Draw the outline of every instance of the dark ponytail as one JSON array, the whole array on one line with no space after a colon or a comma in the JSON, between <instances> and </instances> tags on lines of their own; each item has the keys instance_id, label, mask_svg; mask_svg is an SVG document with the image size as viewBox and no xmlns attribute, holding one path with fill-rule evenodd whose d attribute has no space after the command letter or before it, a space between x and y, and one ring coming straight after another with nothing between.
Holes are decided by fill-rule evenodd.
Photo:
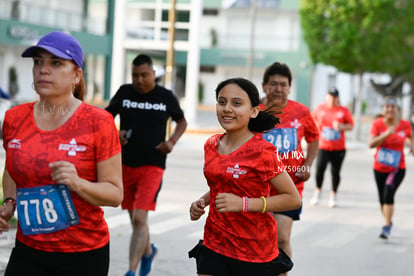
<instances>
[{"instance_id":1,"label":"dark ponytail","mask_svg":"<svg viewBox=\"0 0 414 276\"><path fill-rule=\"evenodd\" d=\"M272 107L269 107L264 110L259 111L259 112L256 118L251 118L248 125L249 130L253 132L265 132L270 130L276 126L274 125L280 124L280 118L275 116L281 113L281 111L274 108L274 106L270 106Z\"/></svg>"}]
</instances>

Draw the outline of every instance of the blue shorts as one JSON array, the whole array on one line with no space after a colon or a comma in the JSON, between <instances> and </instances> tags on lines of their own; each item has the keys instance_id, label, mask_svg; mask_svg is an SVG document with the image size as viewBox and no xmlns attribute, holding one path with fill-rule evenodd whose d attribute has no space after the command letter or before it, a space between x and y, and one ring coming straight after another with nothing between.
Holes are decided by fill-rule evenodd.
<instances>
[{"instance_id":1,"label":"blue shorts","mask_svg":"<svg viewBox=\"0 0 414 276\"><path fill-rule=\"evenodd\" d=\"M291 218L295 221L300 220L300 215L302 211L302 203L301 206L297 209L291 210L280 212L274 212L274 214L279 214L287 216Z\"/></svg>"}]
</instances>

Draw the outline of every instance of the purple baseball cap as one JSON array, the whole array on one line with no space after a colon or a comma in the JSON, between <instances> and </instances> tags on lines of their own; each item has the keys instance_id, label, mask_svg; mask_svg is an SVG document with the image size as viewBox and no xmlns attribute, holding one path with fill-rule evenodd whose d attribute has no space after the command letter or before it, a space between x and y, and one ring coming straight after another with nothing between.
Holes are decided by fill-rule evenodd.
<instances>
[{"instance_id":1,"label":"purple baseball cap","mask_svg":"<svg viewBox=\"0 0 414 276\"><path fill-rule=\"evenodd\" d=\"M21 57L33 57L38 49L43 49L60 58L68 60L73 60L76 65L81 69L83 65L83 51L79 42L75 38L68 34L60 31L56 31L47 34L40 38L36 45L28 48L22 53Z\"/></svg>"}]
</instances>

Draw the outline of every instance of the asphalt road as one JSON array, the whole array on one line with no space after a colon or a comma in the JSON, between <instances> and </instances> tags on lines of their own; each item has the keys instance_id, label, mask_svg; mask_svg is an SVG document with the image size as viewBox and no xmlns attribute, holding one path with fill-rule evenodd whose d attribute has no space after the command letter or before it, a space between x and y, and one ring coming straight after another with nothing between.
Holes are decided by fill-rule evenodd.
<instances>
[{"instance_id":1,"label":"asphalt road","mask_svg":"<svg viewBox=\"0 0 414 276\"><path fill-rule=\"evenodd\" d=\"M305 185L302 220L294 223L292 237L294 269L288 274L292 276L339 276L360 275L364 276L399 275L414 275L412 263L414 259L414 203L414 172L409 169L414 168L414 156L407 156L407 175L396 196L396 207L391 238L387 241L381 240L378 236L383 223L380 212L372 168L373 151L368 149L365 143L350 143L342 170L342 181L339 191L337 208L328 208L327 202L330 185L330 173L326 171L322 201L319 206L310 206L309 201L312 195L315 183L313 178ZM149 215L151 239L159 248L151 275L158 276L195 276L195 260L187 258L187 253L202 236L204 219L191 223L188 212L190 203L208 190L202 173L203 159L203 143L209 135L185 134L177 144L174 151L168 158L167 168L157 210ZM122 276L127 269L129 237L131 232L127 213L117 208L105 208L105 213L111 232L111 260L109 276ZM0 235L0 276L2 274L13 244L14 231Z\"/></svg>"}]
</instances>

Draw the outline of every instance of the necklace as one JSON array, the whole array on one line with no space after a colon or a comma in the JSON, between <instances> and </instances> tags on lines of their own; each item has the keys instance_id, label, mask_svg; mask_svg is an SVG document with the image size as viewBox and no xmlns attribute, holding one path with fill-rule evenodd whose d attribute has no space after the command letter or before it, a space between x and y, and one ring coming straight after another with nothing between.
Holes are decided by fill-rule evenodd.
<instances>
[{"instance_id":1,"label":"necklace","mask_svg":"<svg viewBox=\"0 0 414 276\"><path fill-rule=\"evenodd\" d=\"M35 117L36 123L39 128L43 130L52 130L56 129L66 122L69 118L74 112L81 103L78 99L72 98L69 103L61 105L53 105L41 100L35 104Z\"/></svg>"}]
</instances>

